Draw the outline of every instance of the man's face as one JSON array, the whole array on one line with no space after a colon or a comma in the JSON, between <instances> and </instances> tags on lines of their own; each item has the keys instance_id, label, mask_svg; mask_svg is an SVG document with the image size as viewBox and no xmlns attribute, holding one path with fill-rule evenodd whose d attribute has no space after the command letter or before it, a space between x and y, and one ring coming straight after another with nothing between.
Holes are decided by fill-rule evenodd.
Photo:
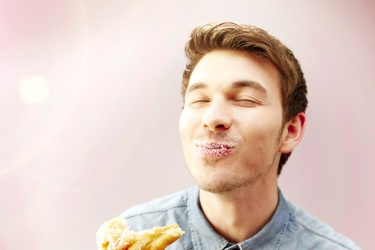
<instances>
[{"instance_id":1,"label":"man's face","mask_svg":"<svg viewBox=\"0 0 375 250\"><path fill-rule=\"evenodd\" d=\"M251 185L263 180L262 184L270 182L266 180L275 180L277 175L277 167L279 156L280 140L283 131L280 80L277 69L269 62L244 52L223 50L218 50L206 54L199 62L192 73L186 93L184 107L180 119L180 131L186 163L189 169L199 186L204 190L217 193L227 192L247 185Z\"/></svg>"}]
</instances>

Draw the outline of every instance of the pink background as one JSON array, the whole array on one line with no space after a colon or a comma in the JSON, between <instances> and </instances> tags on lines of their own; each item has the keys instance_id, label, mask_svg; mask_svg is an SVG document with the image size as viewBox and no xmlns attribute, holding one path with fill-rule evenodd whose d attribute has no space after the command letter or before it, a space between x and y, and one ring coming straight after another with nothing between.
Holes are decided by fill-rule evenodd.
<instances>
[{"instance_id":1,"label":"pink background","mask_svg":"<svg viewBox=\"0 0 375 250\"><path fill-rule=\"evenodd\" d=\"M375 152L373 144L375 140L375 81L375 2L370 0L354 1L348 0L268 1L254 0L232 1L191 1L63 0L0 0L0 245L0 249L96 249L95 231L104 221L116 216L132 205L188 187L194 183L184 164L178 130L178 121L182 104L180 94L181 75L185 62L183 46L192 28L205 22L230 21L258 25L278 37L294 51L304 70L309 88L308 124L305 138L293 154L279 180L280 186L288 198L328 223L338 231L349 236L364 249L375 249L374 233L375 217Z\"/></svg>"}]
</instances>

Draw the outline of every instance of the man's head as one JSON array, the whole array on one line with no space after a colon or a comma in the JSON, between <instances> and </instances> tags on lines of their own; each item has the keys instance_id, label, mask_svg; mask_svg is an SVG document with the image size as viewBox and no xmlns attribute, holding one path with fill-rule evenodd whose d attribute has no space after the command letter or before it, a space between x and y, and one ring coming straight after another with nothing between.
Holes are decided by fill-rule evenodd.
<instances>
[{"instance_id":1,"label":"man's head","mask_svg":"<svg viewBox=\"0 0 375 250\"><path fill-rule=\"evenodd\" d=\"M210 52L220 50L238 51L248 53L258 58L264 59L274 65L279 74L282 112L282 124L284 124L292 119L301 112L305 112L308 103L306 95L307 91L306 83L299 62L294 56L291 50L281 43L279 40L258 27L246 25L239 25L232 23L224 23L217 25L208 25L200 26L194 29L189 40L186 45L185 50L188 60L183 76L182 91L183 98L185 99L185 95L188 88L191 75L197 65L204 56ZM291 153L282 153L278 167L278 174L280 174L281 170Z\"/></svg>"}]
</instances>

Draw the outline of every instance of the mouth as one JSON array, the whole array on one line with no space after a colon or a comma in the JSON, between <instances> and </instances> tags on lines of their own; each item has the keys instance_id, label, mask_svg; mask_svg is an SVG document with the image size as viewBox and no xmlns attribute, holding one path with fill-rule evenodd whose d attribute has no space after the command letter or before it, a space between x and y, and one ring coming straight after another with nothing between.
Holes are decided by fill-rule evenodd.
<instances>
[{"instance_id":1,"label":"mouth","mask_svg":"<svg viewBox=\"0 0 375 250\"><path fill-rule=\"evenodd\" d=\"M196 144L197 151L202 155L206 157L210 157L219 158L224 157L234 152L235 148L234 146L226 143L221 143L216 142L212 143L204 143Z\"/></svg>"}]
</instances>

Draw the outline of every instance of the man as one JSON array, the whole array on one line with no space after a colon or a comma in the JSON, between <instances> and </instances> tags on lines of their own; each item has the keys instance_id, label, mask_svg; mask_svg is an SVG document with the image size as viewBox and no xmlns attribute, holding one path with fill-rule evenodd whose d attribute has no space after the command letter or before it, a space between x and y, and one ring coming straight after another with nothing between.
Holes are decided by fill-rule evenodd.
<instances>
[{"instance_id":1,"label":"man","mask_svg":"<svg viewBox=\"0 0 375 250\"><path fill-rule=\"evenodd\" d=\"M170 249L348 249L359 249L353 242L335 232L328 226L319 221L285 199L277 185L277 178L292 151L302 138L306 124L307 90L305 80L299 64L293 53L278 40L263 30L253 26L223 23L218 25L206 25L198 27L193 31L185 49L188 60L183 76L182 94L184 99L184 106L180 120L180 130L184 154L187 165L198 186L130 209L123 213L131 229L140 230L177 222L185 233Z\"/></svg>"}]
</instances>

